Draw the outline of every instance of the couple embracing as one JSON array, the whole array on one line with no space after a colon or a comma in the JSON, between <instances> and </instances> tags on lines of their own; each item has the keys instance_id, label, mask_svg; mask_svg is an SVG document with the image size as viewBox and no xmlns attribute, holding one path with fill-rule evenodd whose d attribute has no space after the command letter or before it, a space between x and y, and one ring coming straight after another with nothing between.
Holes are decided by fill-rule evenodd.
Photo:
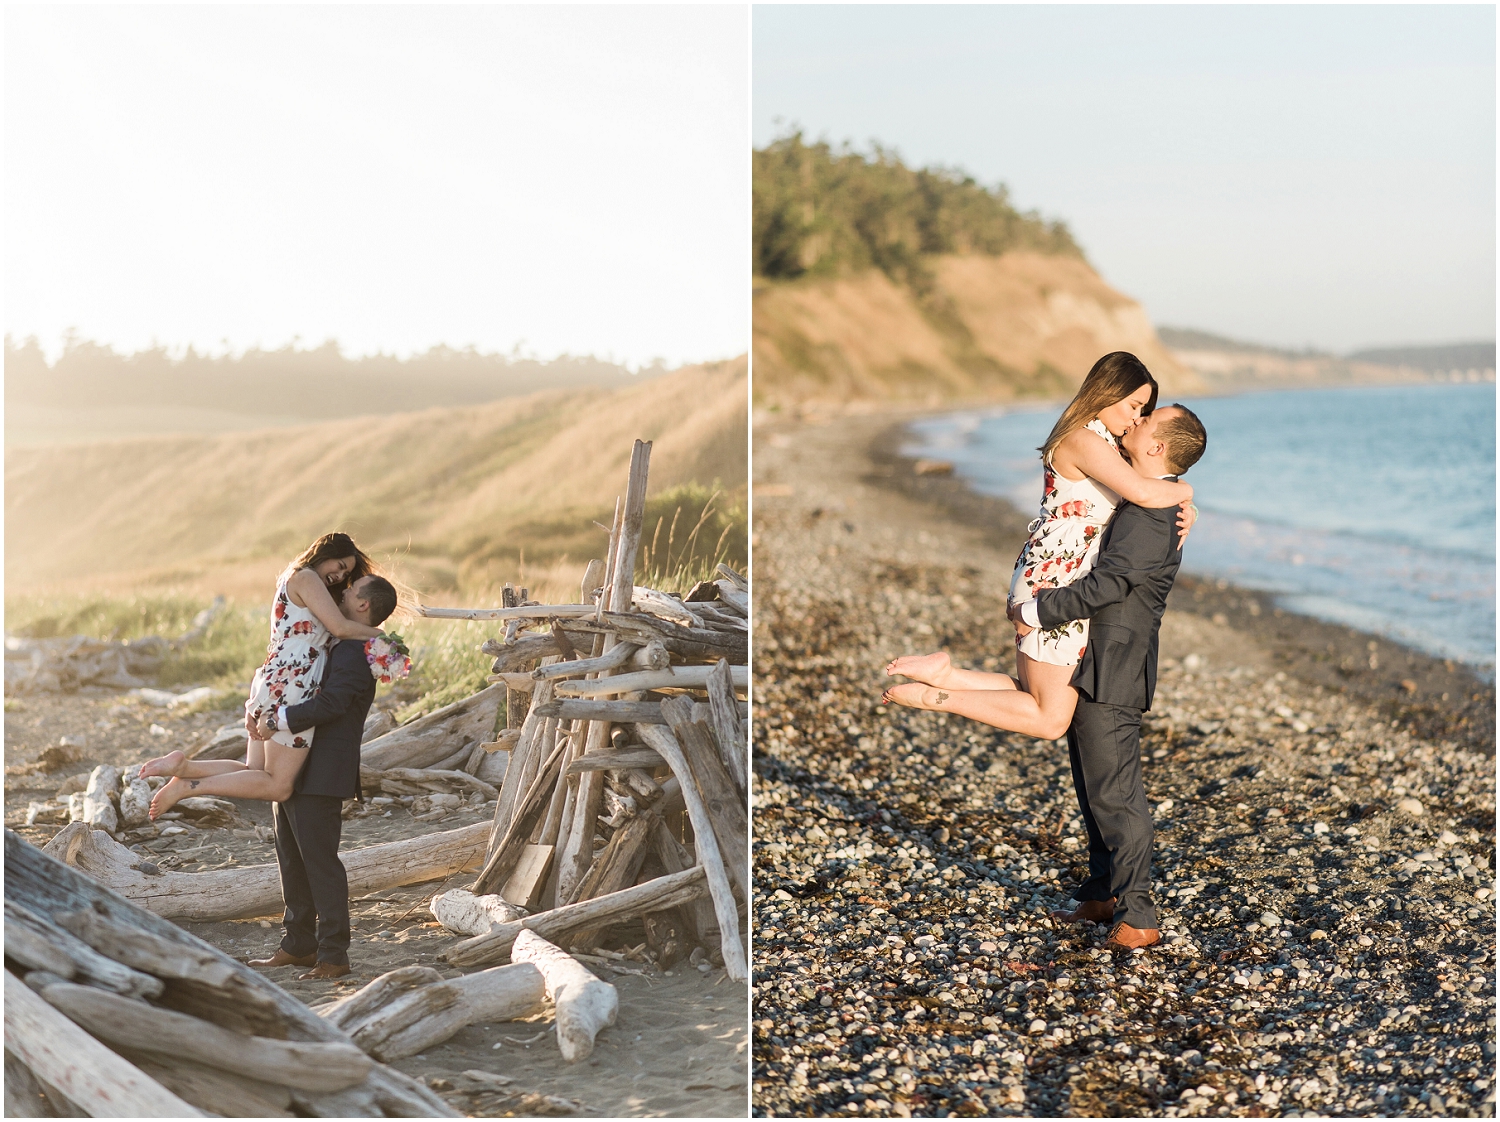
<instances>
[{"instance_id":1,"label":"couple embracing","mask_svg":"<svg viewBox=\"0 0 1500 1122\"><path fill-rule=\"evenodd\" d=\"M1158 921L1150 890L1153 827L1140 769L1141 716L1151 705L1155 687L1159 625L1181 561L1182 542L1196 517L1191 487L1178 478L1201 458L1207 438L1200 420L1181 404L1157 408L1157 383L1139 358L1117 351L1096 362L1042 447L1044 486L1041 510L1018 557L1010 588L1008 615L1017 632L1017 677L957 668L945 652L896 658L886 671L915 681L887 689L883 701L968 717L999 728L1049 740L1067 736L1073 779L1089 843L1089 878L1074 891L1076 909L1051 913L1059 923L1112 923L1106 946L1123 951L1159 943Z\"/></svg>"},{"instance_id":2,"label":"couple embracing","mask_svg":"<svg viewBox=\"0 0 1500 1122\"><path fill-rule=\"evenodd\" d=\"M330 533L322 536L280 574L271 612L271 635L265 663L256 673L246 706L247 752L245 761L190 761L178 750L145 763L140 775L173 777L153 797L149 814L155 820L186 796L213 795L273 801L275 844L285 909L285 937L272 958L250 961L253 967L310 966L303 978L324 979L347 975L350 928L347 874L338 856L344 799L360 797L359 774L361 735L378 683L407 675L410 665L398 636L386 636L379 627L398 606L397 591L346 533Z\"/></svg>"}]
</instances>

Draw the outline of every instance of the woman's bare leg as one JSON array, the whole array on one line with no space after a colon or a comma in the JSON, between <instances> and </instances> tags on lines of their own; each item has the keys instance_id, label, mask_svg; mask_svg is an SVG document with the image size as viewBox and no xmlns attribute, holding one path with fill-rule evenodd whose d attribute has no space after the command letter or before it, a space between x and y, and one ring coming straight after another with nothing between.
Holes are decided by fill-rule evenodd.
<instances>
[{"instance_id":1,"label":"woman's bare leg","mask_svg":"<svg viewBox=\"0 0 1500 1122\"><path fill-rule=\"evenodd\" d=\"M898 657L888 664L885 672L890 676L904 676L926 684L951 690L1014 690L1020 687L1015 678L1005 674L971 670L954 666L947 652L940 651L927 655Z\"/></svg>"},{"instance_id":2,"label":"woman's bare leg","mask_svg":"<svg viewBox=\"0 0 1500 1122\"><path fill-rule=\"evenodd\" d=\"M251 738L248 743L246 767L255 770L266 770L265 763L265 753L264 742Z\"/></svg>"},{"instance_id":3,"label":"woman's bare leg","mask_svg":"<svg viewBox=\"0 0 1500 1122\"><path fill-rule=\"evenodd\" d=\"M1070 683L1075 668L1038 662L1018 653L1018 669L1028 690L946 690L919 684L895 686L886 691L885 699L902 705L963 716L1009 731L1049 740L1063 736L1071 722L1078 695Z\"/></svg>"},{"instance_id":4,"label":"woman's bare leg","mask_svg":"<svg viewBox=\"0 0 1500 1122\"><path fill-rule=\"evenodd\" d=\"M223 760L201 761L187 760L181 751L175 751L149 761L142 765L141 777L172 776L186 778L200 778L235 771L248 769L248 764L237 761ZM262 767L249 770L264 770ZM264 759L264 748L260 754Z\"/></svg>"},{"instance_id":5,"label":"woman's bare leg","mask_svg":"<svg viewBox=\"0 0 1500 1122\"><path fill-rule=\"evenodd\" d=\"M293 748L272 740L264 742L267 767L265 771L243 767L200 778L175 777L157 792L151 801L150 814L153 819L172 807L181 798L196 795L212 795L268 801L283 801L290 797L296 776L306 759L306 749Z\"/></svg>"}]
</instances>

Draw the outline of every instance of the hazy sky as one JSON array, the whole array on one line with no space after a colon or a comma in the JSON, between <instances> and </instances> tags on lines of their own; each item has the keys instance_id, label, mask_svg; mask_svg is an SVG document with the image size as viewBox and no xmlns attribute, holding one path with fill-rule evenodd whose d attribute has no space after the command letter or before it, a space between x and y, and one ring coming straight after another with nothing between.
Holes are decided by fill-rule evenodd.
<instances>
[{"instance_id":1,"label":"hazy sky","mask_svg":"<svg viewBox=\"0 0 1500 1122\"><path fill-rule=\"evenodd\" d=\"M233 6L88 7L8 6L5 15L5 331L55 347L66 328L127 350L151 343L236 349L338 338L347 353L423 350L436 343L508 351L519 341L533 354L592 353L634 363L725 358L748 349L749 17L746 7Z\"/></svg>"},{"instance_id":2,"label":"hazy sky","mask_svg":"<svg viewBox=\"0 0 1500 1122\"><path fill-rule=\"evenodd\" d=\"M754 9L753 136L759 147L795 123L811 138L893 145L908 163L958 165L986 182L1005 181L1019 205L1066 221L1105 280L1142 302L1156 323L1194 327L1267 343L1344 350L1367 345L1495 338L1495 10L1493 6L1061 6L935 7L761 6Z\"/></svg>"}]
</instances>

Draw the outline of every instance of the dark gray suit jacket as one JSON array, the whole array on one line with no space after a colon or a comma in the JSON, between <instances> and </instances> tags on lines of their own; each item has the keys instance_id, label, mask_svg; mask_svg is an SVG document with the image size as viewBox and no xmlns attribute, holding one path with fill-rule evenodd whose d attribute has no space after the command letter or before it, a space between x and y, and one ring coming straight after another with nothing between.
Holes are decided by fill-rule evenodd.
<instances>
[{"instance_id":1,"label":"dark gray suit jacket","mask_svg":"<svg viewBox=\"0 0 1500 1122\"><path fill-rule=\"evenodd\" d=\"M1182 558L1176 524L1178 508L1146 509L1127 503L1120 506L1104 532L1096 565L1090 572L1070 585L1037 592L1038 617L1045 630L1079 618L1090 620L1089 644L1071 682L1084 696L1097 703L1149 710L1156 682L1159 625Z\"/></svg>"},{"instance_id":2,"label":"dark gray suit jacket","mask_svg":"<svg viewBox=\"0 0 1500 1122\"><path fill-rule=\"evenodd\" d=\"M308 758L294 783L295 792L349 799L360 797L360 749L364 724L376 692L376 683L366 658L364 640L344 640L332 647L318 692L305 702L287 707L288 729L295 733L316 726Z\"/></svg>"}]
</instances>

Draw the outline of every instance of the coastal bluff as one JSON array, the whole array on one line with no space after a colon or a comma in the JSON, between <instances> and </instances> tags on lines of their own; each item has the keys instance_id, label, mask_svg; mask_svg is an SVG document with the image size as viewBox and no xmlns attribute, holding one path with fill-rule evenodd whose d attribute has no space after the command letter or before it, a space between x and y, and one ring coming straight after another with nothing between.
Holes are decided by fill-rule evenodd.
<instances>
[{"instance_id":1,"label":"coastal bluff","mask_svg":"<svg viewBox=\"0 0 1500 1122\"><path fill-rule=\"evenodd\" d=\"M1019 250L996 255L945 254L924 258L928 282L919 286L899 284L877 268L826 278L775 281L757 278L753 301L754 395L759 408L792 409L883 404L935 405L1071 395L1098 357L1116 349L1136 353L1158 378L1164 393L1185 394L1206 390L1204 380L1163 345L1141 305L1108 285L1081 257Z\"/></svg>"}]
</instances>

